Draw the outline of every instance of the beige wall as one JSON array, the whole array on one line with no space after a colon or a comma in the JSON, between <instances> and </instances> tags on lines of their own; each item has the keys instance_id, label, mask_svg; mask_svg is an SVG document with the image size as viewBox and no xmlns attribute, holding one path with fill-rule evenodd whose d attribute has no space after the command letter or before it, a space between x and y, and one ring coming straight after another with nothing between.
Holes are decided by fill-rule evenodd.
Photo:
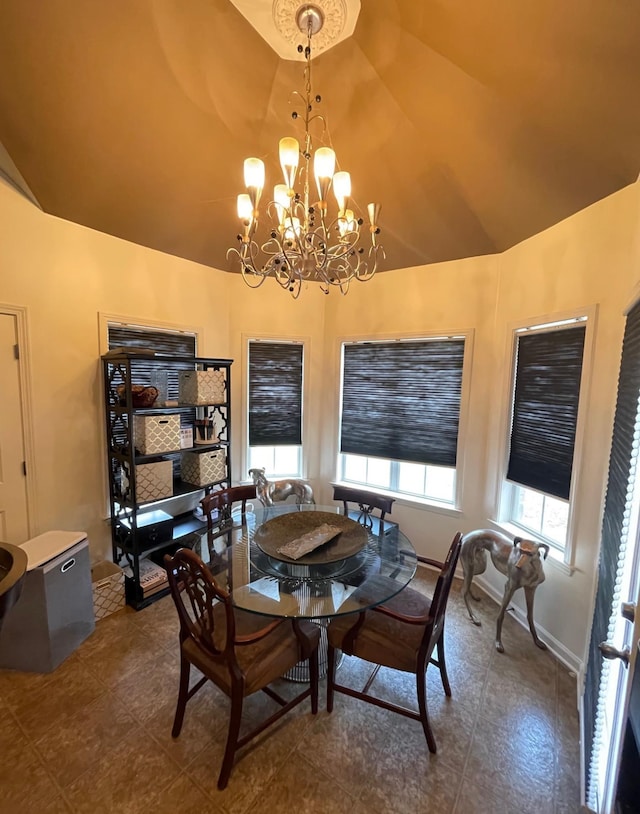
<instances>
[{"instance_id":1,"label":"beige wall","mask_svg":"<svg viewBox=\"0 0 640 814\"><path fill-rule=\"evenodd\" d=\"M200 353L223 356L229 353L228 275L131 244L45 215L5 185L0 183L0 221L3 227L0 242L0 302L27 307L38 511L32 526L34 533L56 528L87 530L94 558L102 556L110 549L108 528L104 522L106 489L104 483L103 433L99 357L98 313L102 312L202 327Z\"/></svg>"},{"instance_id":2,"label":"beige wall","mask_svg":"<svg viewBox=\"0 0 640 814\"><path fill-rule=\"evenodd\" d=\"M599 308L586 441L580 476L577 569L572 576L548 564L547 581L538 593L536 616L568 662L577 663L583 656L589 622L625 307L629 304L638 279L638 185L634 185L498 257L484 257L381 274L366 284L354 284L347 298L333 292L328 297L311 287L295 302L273 283L249 292L238 277L171 257L45 215L7 186L0 183L0 303L27 307L28 317L38 507L34 532L55 528L88 530L94 559L109 551L109 537L104 518L104 485L99 367L98 312L120 314L139 319L190 325L201 329L200 354L233 358L233 390L234 482L241 480L243 348L242 335L297 336L310 340L309 398L306 405L308 473L321 500L330 498L329 481L334 478L339 340L349 337L471 330L473 334L473 365L469 391L469 414L462 465L463 495L461 513L440 513L397 502L393 513L421 552L442 556L455 532L485 526L493 519L498 454L507 326L517 320L595 304ZM501 591L502 581L489 572L489 587Z\"/></svg>"},{"instance_id":3,"label":"beige wall","mask_svg":"<svg viewBox=\"0 0 640 814\"><path fill-rule=\"evenodd\" d=\"M325 356L329 379L335 379L338 356L338 337L382 335L405 332L474 330L473 369L469 398L469 423L464 435L462 512L448 514L416 508L398 501L392 513L420 552L442 557L456 531L487 527L496 516L496 497L505 409L505 379L509 374L510 356L507 350L511 324L596 305L597 319L584 448L578 474L576 567L572 574L548 560L546 567L547 580L537 593L536 618L552 640L556 651L576 668L583 657L590 623L600 529L625 311L630 304L640 276L640 188L637 183L497 257L474 259L382 274L345 298L331 297L327 303ZM325 447L321 472L325 481L332 477L336 446ZM505 580L490 567L485 580L496 596L501 596ZM334 402L328 402L326 415L335 415ZM515 604L522 608L523 597L516 595Z\"/></svg>"}]
</instances>

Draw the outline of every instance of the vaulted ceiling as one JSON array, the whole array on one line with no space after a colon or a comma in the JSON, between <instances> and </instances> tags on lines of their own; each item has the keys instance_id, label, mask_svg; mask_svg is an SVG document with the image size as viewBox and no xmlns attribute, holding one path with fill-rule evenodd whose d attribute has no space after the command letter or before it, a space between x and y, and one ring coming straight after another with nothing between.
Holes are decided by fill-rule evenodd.
<instances>
[{"instance_id":1,"label":"vaulted ceiling","mask_svg":"<svg viewBox=\"0 0 640 814\"><path fill-rule=\"evenodd\" d=\"M364 210L371 199L382 202L381 226L387 270L502 251L636 180L640 169L640 3L615 0L364 0L353 35L313 60L314 92L319 92L341 168L351 170L355 202ZM0 5L0 145L0 167L28 188L45 212L137 243L221 269L231 269L225 254L238 232L234 198L242 189L242 161L256 154L267 162L268 184L278 181L277 147L280 136L291 134L290 93L303 88L302 63L279 58L229 0L4 0Z\"/></svg>"}]
</instances>

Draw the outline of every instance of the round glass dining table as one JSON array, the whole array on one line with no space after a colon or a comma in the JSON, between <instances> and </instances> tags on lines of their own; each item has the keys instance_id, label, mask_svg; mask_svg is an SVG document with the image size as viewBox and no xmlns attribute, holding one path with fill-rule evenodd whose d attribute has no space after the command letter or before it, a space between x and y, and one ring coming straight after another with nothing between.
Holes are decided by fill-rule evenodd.
<instances>
[{"instance_id":1,"label":"round glass dining table","mask_svg":"<svg viewBox=\"0 0 640 814\"><path fill-rule=\"evenodd\" d=\"M411 543L395 524L378 523L372 528L345 516L339 506L281 504L271 507L255 507L245 515L244 523L235 515L231 526L214 536L201 532L196 550L210 568L215 578L228 588L234 606L253 613L301 619L320 619L355 613L388 601L408 584L416 571L416 554Z\"/></svg>"}]
</instances>

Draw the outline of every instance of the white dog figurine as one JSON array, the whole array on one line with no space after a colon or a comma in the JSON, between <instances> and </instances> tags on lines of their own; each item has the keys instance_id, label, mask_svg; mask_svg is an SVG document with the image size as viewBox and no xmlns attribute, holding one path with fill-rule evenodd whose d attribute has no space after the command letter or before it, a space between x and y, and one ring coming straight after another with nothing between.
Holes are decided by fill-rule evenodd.
<instances>
[{"instance_id":1,"label":"white dog figurine","mask_svg":"<svg viewBox=\"0 0 640 814\"><path fill-rule=\"evenodd\" d=\"M268 482L264 468L253 468L248 471L255 485L258 498L265 507L273 506L273 501L283 501L291 496L295 496L297 505L304 504L315 504L312 488L308 483L298 479L289 479L272 482Z\"/></svg>"},{"instance_id":2,"label":"white dog figurine","mask_svg":"<svg viewBox=\"0 0 640 814\"><path fill-rule=\"evenodd\" d=\"M470 617L474 624L481 625L480 621L475 617L469 603L469 595L478 602L480 597L474 597L471 587L473 576L484 573L487 565L487 550L498 571L507 577L504 594L497 621L495 646L498 652L503 653L504 649L501 638L503 621L506 609L515 591L522 587L525 593L528 623L535 645L542 649L546 649L546 645L538 638L533 619L533 610L535 590L545 579L540 551L544 560L548 556L549 546L543 543L538 543L516 537L512 542L505 536L497 532L485 529L470 532L463 537L460 558L464 573L463 596Z\"/></svg>"}]
</instances>

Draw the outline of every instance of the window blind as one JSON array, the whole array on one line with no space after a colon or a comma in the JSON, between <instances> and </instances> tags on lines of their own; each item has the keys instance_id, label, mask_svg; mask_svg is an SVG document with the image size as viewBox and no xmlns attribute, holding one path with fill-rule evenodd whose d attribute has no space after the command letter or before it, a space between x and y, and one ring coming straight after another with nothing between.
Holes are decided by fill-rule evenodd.
<instances>
[{"instance_id":1,"label":"window blind","mask_svg":"<svg viewBox=\"0 0 640 814\"><path fill-rule=\"evenodd\" d=\"M125 325L110 325L108 329L108 342L110 350L118 348L141 348L153 350L156 354L172 356L185 356L185 365L180 362L172 366L171 370L167 372L167 398L178 400L179 382L179 369L193 370L193 363L186 360L196 356L196 337L191 334L170 332ZM132 369L135 376L134 383L147 386L154 384L158 371L162 368L157 359L153 362L154 356L148 359L136 359Z\"/></svg>"},{"instance_id":2,"label":"window blind","mask_svg":"<svg viewBox=\"0 0 640 814\"><path fill-rule=\"evenodd\" d=\"M636 476L638 452L634 448L639 423L638 402L640 395L640 304L636 304L628 315L624 335L606 493L598 569L598 578L585 681L583 706L585 742L585 760L587 768L587 782L593 789L597 785L598 759L606 760L606 755L598 756L597 752L599 745L594 739L595 729L598 718L603 712L598 713L603 658L598 645L607 640L610 621L616 589L630 528L633 494L630 484Z\"/></svg>"},{"instance_id":3,"label":"window blind","mask_svg":"<svg viewBox=\"0 0 640 814\"><path fill-rule=\"evenodd\" d=\"M377 457L391 460L450 466L455 466L456 462L464 350L464 339L439 339L401 342L346 344L343 349L343 382L340 451L345 453Z\"/></svg>"},{"instance_id":4,"label":"window blind","mask_svg":"<svg viewBox=\"0 0 640 814\"><path fill-rule=\"evenodd\" d=\"M509 459L507 479L517 483L563 499L569 499L585 333L585 325L546 332L520 336L517 343L517 358Z\"/></svg>"},{"instance_id":5,"label":"window blind","mask_svg":"<svg viewBox=\"0 0 640 814\"><path fill-rule=\"evenodd\" d=\"M249 446L298 445L302 443L303 346L299 344L261 341L251 341L249 345Z\"/></svg>"}]
</instances>

